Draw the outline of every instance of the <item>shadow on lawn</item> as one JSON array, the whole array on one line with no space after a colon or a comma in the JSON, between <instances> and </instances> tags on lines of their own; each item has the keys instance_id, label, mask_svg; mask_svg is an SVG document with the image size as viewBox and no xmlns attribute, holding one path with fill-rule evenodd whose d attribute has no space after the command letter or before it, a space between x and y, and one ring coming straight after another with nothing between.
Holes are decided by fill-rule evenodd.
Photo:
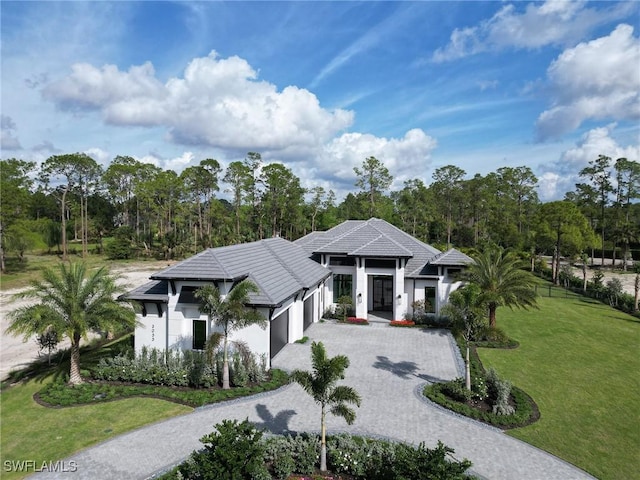
<instances>
[{"instance_id":1,"label":"shadow on lawn","mask_svg":"<svg viewBox=\"0 0 640 480\"><path fill-rule=\"evenodd\" d=\"M3 386L21 382L25 383L31 379L41 383L46 379L50 378L56 381L68 377L70 369L70 349L62 349L52 354L50 360L44 355L42 359L33 362L21 369L10 372ZM80 348L80 367L82 372L97 365L101 358L113 357L124 352L133 347L133 336L129 333L115 340L98 339Z\"/></svg>"}]
</instances>

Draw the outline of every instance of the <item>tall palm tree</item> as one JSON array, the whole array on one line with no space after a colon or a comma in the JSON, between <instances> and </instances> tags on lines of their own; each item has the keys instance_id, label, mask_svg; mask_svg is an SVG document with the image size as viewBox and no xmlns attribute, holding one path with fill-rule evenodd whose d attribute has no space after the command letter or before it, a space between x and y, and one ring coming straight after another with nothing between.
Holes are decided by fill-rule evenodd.
<instances>
[{"instance_id":1,"label":"tall palm tree","mask_svg":"<svg viewBox=\"0 0 640 480\"><path fill-rule=\"evenodd\" d=\"M480 297L481 292L478 286L474 284L469 284L451 293L448 304L441 309L442 313L450 318L455 328L459 330L464 338L466 347L465 366L465 384L467 389L471 391L470 357L470 344L474 339L479 330L485 325L486 317L486 308L482 305Z\"/></svg>"},{"instance_id":2,"label":"tall palm tree","mask_svg":"<svg viewBox=\"0 0 640 480\"><path fill-rule=\"evenodd\" d=\"M481 289L480 300L488 309L489 322L491 327L496 327L496 311L499 306L505 306L521 308L536 307L536 295L534 285L534 278L529 272L520 269L520 260L512 253L500 248L492 248L486 250L474 258L475 262L470 265L467 270L467 277L470 282L477 285Z\"/></svg>"},{"instance_id":3,"label":"tall palm tree","mask_svg":"<svg viewBox=\"0 0 640 480\"><path fill-rule=\"evenodd\" d=\"M312 372L300 370L295 370L291 373L290 381L297 383L321 406L321 437L320 470L327 471L326 452L326 409L329 408L329 412L345 419L350 426L355 420L356 414L347 404L360 405L361 399L356 390L351 387L336 384L339 380L344 379L344 371L349 365L349 359L344 355L338 355L332 358L327 358L325 347L322 342L313 342L311 348Z\"/></svg>"},{"instance_id":4,"label":"tall palm tree","mask_svg":"<svg viewBox=\"0 0 640 480\"><path fill-rule=\"evenodd\" d=\"M120 328L131 328L135 326L135 313L130 307L115 300L115 296L125 290L121 287L117 287L115 281L118 277L110 276L107 269L103 267L92 273L87 272L86 266L82 263L65 264L61 263L56 269L48 268L43 271L41 280L32 281L30 289L16 295L15 298L29 298L36 299L38 303L16 309L9 314L11 323L6 332L15 335L24 335L25 341L34 334L42 334L49 328L61 335L69 338L71 342L71 352L69 385L76 385L83 382L80 372L80 340L87 337L88 332L110 331Z\"/></svg>"},{"instance_id":5,"label":"tall palm tree","mask_svg":"<svg viewBox=\"0 0 640 480\"><path fill-rule=\"evenodd\" d=\"M199 288L195 291L195 296L201 301L200 312L208 315L210 321L222 328L223 340L223 389L230 389L228 353L229 333L256 324L262 328L266 328L268 322L260 312L246 306L250 302L249 293L258 293L258 287L250 279L245 279L232 288L224 298L218 288L213 285L206 285Z\"/></svg>"}]
</instances>

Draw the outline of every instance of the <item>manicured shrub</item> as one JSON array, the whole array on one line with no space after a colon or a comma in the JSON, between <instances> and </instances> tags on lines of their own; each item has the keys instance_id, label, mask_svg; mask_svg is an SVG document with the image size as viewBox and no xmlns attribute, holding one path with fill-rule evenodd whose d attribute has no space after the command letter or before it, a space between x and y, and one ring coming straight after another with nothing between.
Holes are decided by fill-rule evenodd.
<instances>
[{"instance_id":1,"label":"manicured shrub","mask_svg":"<svg viewBox=\"0 0 640 480\"><path fill-rule=\"evenodd\" d=\"M487 372L486 376L488 397L492 405L493 413L499 415L512 415L516 410L509 404L509 400L512 388L511 381L500 379L496 371L491 367Z\"/></svg>"},{"instance_id":2,"label":"manicured shrub","mask_svg":"<svg viewBox=\"0 0 640 480\"><path fill-rule=\"evenodd\" d=\"M442 384L442 392L446 395L455 400L461 402L466 402L470 400L473 393L467 389L463 378L457 378L453 380Z\"/></svg>"},{"instance_id":3,"label":"manicured shrub","mask_svg":"<svg viewBox=\"0 0 640 480\"><path fill-rule=\"evenodd\" d=\"M467 469L471 466L471 462L464 460L460 462L448 462L446 456L453 453L453 449L447 447L439 441L436 449L427 449L423 442L417 447L401 444L396 444L395 458L393 466L394 474L393 478L400 479L423 480L452 480L469 478L465 473Z\"/></svg>"},{"instance_id":4,"label":"manicured shrub","mask_svg":"<svg viewBox=\"0 0 640 480\"><path fill-rule=\"evenodd\" d=\"M292 436L275 436L259 440L260 445L256 445L255 440L259 434L244 422L240 424L226 420L216 426L218 433L207 436L200 440L209 444L203 451L193 453L187 461L160 479L202 479L206 478L235 479L234 473L242 470L248 475L243 478L255 480L284 479L294 473L314 478L320 443L318 437L305 434ZM434 449L427 449L423 443L417 447L390 441L343 434L327 437L328 469L334 473L351 475L356 480L454 480L471 478L464 473L472 466L468 460L456 461L451 459L452 450L441 443ZM247 459L253 459L261 449L263 453L262 467L253 461L250 468L244 468L239 452L244 453ZM225 448L233 452L212 452L213 445L218 449ZM235 438L230 438L230 432L235 432Z\"/></svg>"},{"instance_id":5,"label":"manicured shrub","mask_svg":"<svg viewBox=\"0 0 640 480\"><path fill-rule=\"evenodd\" d=\"M289 435L281 436L276 436L268 438L266 442L266 461L273 463L274 473L276 470L276 464L282 462L289 463L284 457L290 456L294 464L293 471L300 474L310 474L314 472L317 465L320 452L320 440L316 435L298 434L293 436Z\"/></svg>"},{"instance_id":6,"label":"manicured shrub","mask_svg":"<svg viewBox=\"0 0 640 480\"><path fill-rule=\"evenodd\" d=\"M224 479L233 480L241 480L253 478L256 474L265 476L266 468L264 464L265 446L262 440L263 433L258 431L247 419L240 423L236 420L224 420L215 426L215 431L201 438L200 442L204 444L204 450L193 452L188 461L177 469L183 478L214 480Z\"/></svg>"}]
</instances>

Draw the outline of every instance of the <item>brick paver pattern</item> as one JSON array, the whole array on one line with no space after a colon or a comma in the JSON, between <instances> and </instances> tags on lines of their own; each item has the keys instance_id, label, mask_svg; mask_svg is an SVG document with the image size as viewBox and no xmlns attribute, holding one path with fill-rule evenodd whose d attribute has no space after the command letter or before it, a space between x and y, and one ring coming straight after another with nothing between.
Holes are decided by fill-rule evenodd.
<instances>
[{"instance_id":1,"label":"brick paver pattern","mask_svg":"<svg viewBox=\"0 0 640 480\"><path fill-rule=\"evenodd\" d=\"M581 470L541 450L508 436L499 430L447 412L425 400L421 395L422 386L428 382L451 379L461 375L460 359L448 331L398 328L383 326L359 326L320 323L312 325L305 333L311 338L308 344L288 344L274 359L272 366L286 370L310 368L310 341L323 341L329 355L346 354L351 360L344 383L353 387L360 393L362 400L355 423L350 427L340 418L328 416L328 433L346 432L387 438L415 444L422 442L433 448L439 440L453 448L457 459L467 458L473 462L472 473L486 479L561 480L594 478ZM38 478L128 479L147 478L181 462L194 450L202 447L198 439L212 431L215 424L224 419L247 419L274 433L291 432L318 432L320 425L320 409L298 385L290 385L273 392L225 403L199 408L193 412L141 428L84 450L65 460L68 464L72 459L78 467L75 472L37 474Z\"/></svg>"}]
</instances>

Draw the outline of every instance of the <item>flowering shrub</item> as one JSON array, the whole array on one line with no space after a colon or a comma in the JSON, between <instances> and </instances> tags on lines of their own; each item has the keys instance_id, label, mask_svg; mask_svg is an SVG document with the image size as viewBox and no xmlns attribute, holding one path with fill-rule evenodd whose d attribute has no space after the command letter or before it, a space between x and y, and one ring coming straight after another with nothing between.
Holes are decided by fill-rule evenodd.
<instances>
[{"instance_id":1,"label":"flowering shrub","mask_svg":"<svg viewBox=\"0 0 640 480\"><path fill-rule=\"evenodd\" d=\"M410 320L393 320L390 322L390 326L402 327L415 326L415 322Z\"/></svg>"},{"instance_id":2,"label":"flowering shrub","mask_svg":"<svg viewBox=\"0 0 640 480\"><path fill-rule=\"evenodd\" d=\"M472 386L472 398L476 399L481 401L487 398L488 392L488 387L484 377L480 376L472 378L471 388Z\"/></svg>"},{"instance_id":3,"label":"flowering shrub","mask_svg":"<svg viewBox=\"0 0 640 480\"><path fill-rule=\"evenodd\" d=\"M367 319L355 317L347 317L346 322L347 323L352 324L365 325L369 325L369 323Z\"/></svg>"}]
</instances>

